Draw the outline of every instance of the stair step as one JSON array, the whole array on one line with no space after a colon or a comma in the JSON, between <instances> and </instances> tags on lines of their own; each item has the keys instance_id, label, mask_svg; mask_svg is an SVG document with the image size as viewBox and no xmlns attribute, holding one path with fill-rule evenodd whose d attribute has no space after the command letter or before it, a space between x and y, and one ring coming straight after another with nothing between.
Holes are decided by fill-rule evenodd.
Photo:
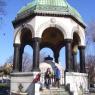
<instances>
[{"instance_id":1,"label":"stair step","mask_svg":"<svg viewBox=\"0 0 95 95\"><path fill-rule=\"evenodd\" d=\"M69 95L67 91L63 88L50 87L52 88L48 89L44 88L43 91L40 92L40 95Z\"/></svg>"}]
</instances>

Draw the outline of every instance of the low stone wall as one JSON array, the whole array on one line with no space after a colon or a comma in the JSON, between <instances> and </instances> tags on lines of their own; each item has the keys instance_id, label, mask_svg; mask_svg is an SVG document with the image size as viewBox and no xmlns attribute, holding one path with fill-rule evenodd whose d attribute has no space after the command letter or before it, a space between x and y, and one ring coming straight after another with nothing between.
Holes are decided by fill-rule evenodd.
<instances>
[{"instance_id":1,"label":"low stone wall","mask_svg":"<svg viewBox=\"0 0 95 95\"><path fill-rule=\"evenodd\" d=\"M35 90L37 90L37 89L35 89L35 88L37 85L35 83L33 83L33 79L35 78L36 73L33 72L18 72L18 73L13 73L11 74L11 88L10 88L10 93L11 93L11 95L27 95L28 94L28 95L37 95L33 93L36 93ZM19 92L22 92L22 93L19 93ZM20 90L22 90L20 91ZM26 93L28 93L26 94ZM38 95L40 95L38 94ZM15 93L14 93L15 92ZM37 93L38 93L38 92Z\"/></svg>"},{"instance_id":2,"label":"low stone wall","mask_svg":"<svg viewBox=\"0 0 95 95\"><path fill-rule=\"evenodd\" d=\"M80 73L70 72L66 72L65 76L66 74L65 81L67 86L69 83L70 87L70 91L73 92L74 95L83 95L83 93L88 92L88 75L85 73Z\"/></svg>"}]
</instances>

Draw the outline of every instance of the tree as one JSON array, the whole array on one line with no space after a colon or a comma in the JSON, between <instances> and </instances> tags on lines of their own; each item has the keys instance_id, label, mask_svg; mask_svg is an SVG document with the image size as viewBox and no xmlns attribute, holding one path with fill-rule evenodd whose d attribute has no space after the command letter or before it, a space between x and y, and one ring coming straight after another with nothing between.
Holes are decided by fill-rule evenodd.
<instances>
[{"instance_id":1,"label":"tree","mask_svg":"<svg viewBox=\"0 0 95 95\"><path fill-rule=\"evenodd\" d=\"M86 51L86 67L89 77L89 79L90 83L91 83L95 82L95 21L91 21L88 25L86 35L86 48L87 46Z\"/></svg>"},{"instance_id":2,"label":"tree","mask_svg":"<svg viewBox=\"0 0 95 95\"><path fill-rule=\"evenodd\" d=\"M0 66L0 76L2 79L1 80L3 80L3 74L4 76L3 68L4 67ZM4 81L2 81L2 82L3 82Z\"/></svg>"},{"instance_id":3,"label":"tree","mask_svg":"<svg viewBox=\"0 0 95 95\"><path fill-rule=\"evenodd\" d=\"M31 57L28 53L24 53L23 55L22 66L22 71L26 72L24 71L28 72L26 71L31 71L32 69L32 55Z\"/></svg>"},{"instance_id":4,"label":"tree","mask_svg":"<svg viewBox=\"0 0 95 95\"><path fill-rule=\"evenodd\" d=\"M28 53L24 53L23 55L22 62L22 71L31 71L32 67L32 58ZM5 67L6 65L7 64L13 64L13 55L9 57L5 63ZM6 69L5 71L7 71ZM11 66L11 68L12 68L12 67Z\"/></svg>"},{"instance_id":5,"label":"tree","mask_svg":"<svg viewBox=\"0 0 95 95\"><path fill-rule=\"evenodd\" d=\"M32 58L34 57L30 56L27 52L24 52L22 59L22 71L24 72L28 72L32 70L33 59ZM11 70L12 66L9 68L5 67L8 65L13 64L13 55L9 57L6 61L4 67L5 68L4 71L7 75L7 72L9 75L9 73L12 69ZM40 55L40 63L44 61L44 57L46 57L47 56L45 52L42 52Z\"/></svg>"},{"instance_id":6,"label":"tree","mask_svg":"<svg viewBox=\"0 0 95 95\"><path fill-rule=\"evenodd\" d=\"M5 64L3 67L4 76L5 75L10 75L10 73L11 73L13 69L12 70L13 66L12 64Z\"/></svg>"},{"instance_id":7,"label":"tree","mask_svg":"<svg viewBox=\"0 0 95 95\"><path fill-rule=\"evenodd\" d=\"M88 72L89 80L90 83L94 83L95 82L94 77L95 79L95 56L90 55L86 57L86 71Z\"/></svg>"}]
</instances>

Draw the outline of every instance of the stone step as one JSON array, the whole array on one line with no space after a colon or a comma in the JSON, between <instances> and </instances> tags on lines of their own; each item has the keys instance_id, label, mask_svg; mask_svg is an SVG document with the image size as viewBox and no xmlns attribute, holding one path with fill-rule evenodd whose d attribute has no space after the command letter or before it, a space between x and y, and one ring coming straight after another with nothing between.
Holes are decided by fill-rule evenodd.
<instances>
[{"instance_id":1,"label":"stone step","mask_svg":"<svg viewBox=\"0 0 95 95\"><path fill-rule=\"evenodd\" d=\"M48 89L44 88L43 91L40 92L40 95L69 95L69 93L63 88L50 87L52 88Z\"/></svg>"},{"instance_id":2,"label":"stone step","mask_svg":"<svg viewBox=\"0 0 95 95\"><path fill-rule=\"evenodd\" d=\"M52 92L47 92L49 93L40 93L40 95L70 95L66 92L54 92L56 93Z\"/></svg>"}]
</instances>

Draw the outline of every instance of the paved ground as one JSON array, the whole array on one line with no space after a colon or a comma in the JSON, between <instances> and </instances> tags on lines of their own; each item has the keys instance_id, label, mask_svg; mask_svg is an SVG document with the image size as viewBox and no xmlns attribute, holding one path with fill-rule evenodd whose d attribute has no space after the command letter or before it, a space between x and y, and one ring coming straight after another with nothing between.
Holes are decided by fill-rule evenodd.
<instances>
[{"instance_id":1,"label":"paved ground","mask_svg":"<svg viewBox=\"0 0 95 95\"><path fill-rule=\"evenodd\" d=\"M91 93L90 95L95 95L95 93Z\"/></svg>"},{"instance_id":2,"label":"paved ground","mask_svg":"<svg viewBox=\"0 0 95 95\"><path fill-rule=\"evenodd\" d=\"M0 89L0 95L9 95L9 89ZM88 95L95 95L95 93L91 93Z\"/></svg>"},{"instance_id":3,"label":"paved ground","mask_svg":"<svg viewBox=\"0 0 95 95\"><path fill-rule=\"evenodd\" d=\"M0 95L9 95L10 89L6 88L0 88ZM95 95L95 93L89 93L91 94L87 94L90 95Z\"/></svg>"}]
</instances>

